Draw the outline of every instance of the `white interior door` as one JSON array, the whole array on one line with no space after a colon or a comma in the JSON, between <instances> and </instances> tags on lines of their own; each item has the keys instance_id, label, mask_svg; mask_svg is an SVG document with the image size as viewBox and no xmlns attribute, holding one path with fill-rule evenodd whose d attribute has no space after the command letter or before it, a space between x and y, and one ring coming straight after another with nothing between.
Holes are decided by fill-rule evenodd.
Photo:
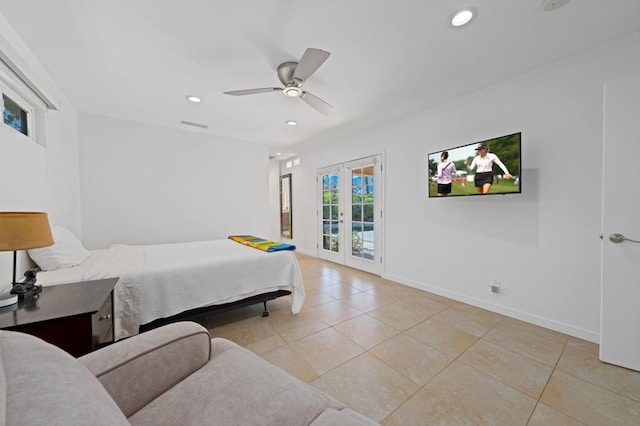
<instances>
[{"instance_id":1,"label":"white interior door","mask_svg":"<svg viewBox=\"0 0 640 426\"><path fill-rule=\"evenodd\" d=\"M382 269L382 231L383 227L382 208L383 185L382 180L382 155L377 155L322 169L318 173L318 202L319 232L318 246L320 258L380 275Z\"/></svg>"},{"instance_id":2,"label":"white interior door","mask_svg":"<svg viewBox=\"0 0 640 426\"><path fill-rule=\"evenodd\" d=\"M640 155L640 74L630 77L605 83L604 107L603 164L603 226L601 305L600 357L602 361L640 371L640 243L628 240L640 241Z\"/></svg>"}]
</instances>

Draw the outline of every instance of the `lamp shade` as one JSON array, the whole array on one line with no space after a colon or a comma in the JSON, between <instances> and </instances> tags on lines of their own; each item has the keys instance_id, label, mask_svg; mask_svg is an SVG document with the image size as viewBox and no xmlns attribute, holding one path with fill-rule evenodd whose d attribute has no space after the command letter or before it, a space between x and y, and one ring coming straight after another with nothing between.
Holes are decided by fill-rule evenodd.
<instances>
[{"instance_id":1,"label":"lamp shade","mask_svg":"<svg viewBox=\"0 0 640 426\"><path fill-rule=\"evenodd\" d=\"M0 212L0 251L8 251L25 250L50 246L54 244L47 214L43 212Z\"/></svg>"}]
</instances>

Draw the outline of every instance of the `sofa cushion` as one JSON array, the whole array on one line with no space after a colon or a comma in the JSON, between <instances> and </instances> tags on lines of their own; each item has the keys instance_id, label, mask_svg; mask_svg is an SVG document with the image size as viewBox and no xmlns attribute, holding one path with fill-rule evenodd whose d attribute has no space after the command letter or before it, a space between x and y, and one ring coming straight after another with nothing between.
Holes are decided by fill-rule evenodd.
<instances>
[{"instance_id":1,"label":"sofa cushion","mask_svg":"<svg viewBox=\"0 0 640 426\"><path fill-rule=\"evenodd\" d=\"M274 365L232 342L222 339L212 338L213 356L209 363L195 373L188 377L129 418L132 425L274 425L282 426L293 425L308 425L328 407L342 409L346 406L312 386L308 385Z\"/></svg>"},{"instance_id":2,"label":"sofa cushion","mask_svg":"<svg viewBox=\"0 0 640 426\"><path fill-rule=\"evenodd\" d=\"M64 351L35 337L21 333L8 331L0 331L0 367L3 378L0 382L4 388L0 389L4 399L3 408L7 425L110 425L129 425L127 419L96 378L80 362Z\"/></svg>"}]
</instances>

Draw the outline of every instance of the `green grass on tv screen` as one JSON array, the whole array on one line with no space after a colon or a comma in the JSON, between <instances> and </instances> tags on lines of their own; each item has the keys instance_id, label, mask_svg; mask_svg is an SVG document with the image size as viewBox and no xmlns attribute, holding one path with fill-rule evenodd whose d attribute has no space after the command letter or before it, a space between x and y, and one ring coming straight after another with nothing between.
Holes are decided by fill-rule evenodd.
<instances>
[{"instance_id":1,"label":"green grass on tv screen","mask_svg":"<svg viewBox=\"0 0 640 426\"><path fill-rule=\"evenodd\" d=\"M505 180L501 180L497 183L495 178L494 183L491 188L489 194L502 193L515 193L519 192L519 184L513 179ZM452 182L452 191L448 196L457 195L471 195L478 194L473 182ZM429 185L429 196L433 197L437 196L437 183L432 181Z\"/></svg>"}]
</instances>

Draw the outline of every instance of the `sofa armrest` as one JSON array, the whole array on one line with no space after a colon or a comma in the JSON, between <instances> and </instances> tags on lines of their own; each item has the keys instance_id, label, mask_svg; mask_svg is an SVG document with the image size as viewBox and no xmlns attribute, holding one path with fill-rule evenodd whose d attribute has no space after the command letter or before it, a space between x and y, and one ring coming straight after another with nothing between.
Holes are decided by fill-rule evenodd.
<instances>
[{"instance_id":1,"label":"sofa armrest","mask_svg":"<svg viewBox=\"0 0 640 426\"><path fill-rule=\"evenodd\" d=\"M211 356L211 337L205 328L194 322L178 322L149 331L118 342L78 358L99 380L127 417L131 416L154 399L206 364Z\"/></svg>"}]
</instances>

